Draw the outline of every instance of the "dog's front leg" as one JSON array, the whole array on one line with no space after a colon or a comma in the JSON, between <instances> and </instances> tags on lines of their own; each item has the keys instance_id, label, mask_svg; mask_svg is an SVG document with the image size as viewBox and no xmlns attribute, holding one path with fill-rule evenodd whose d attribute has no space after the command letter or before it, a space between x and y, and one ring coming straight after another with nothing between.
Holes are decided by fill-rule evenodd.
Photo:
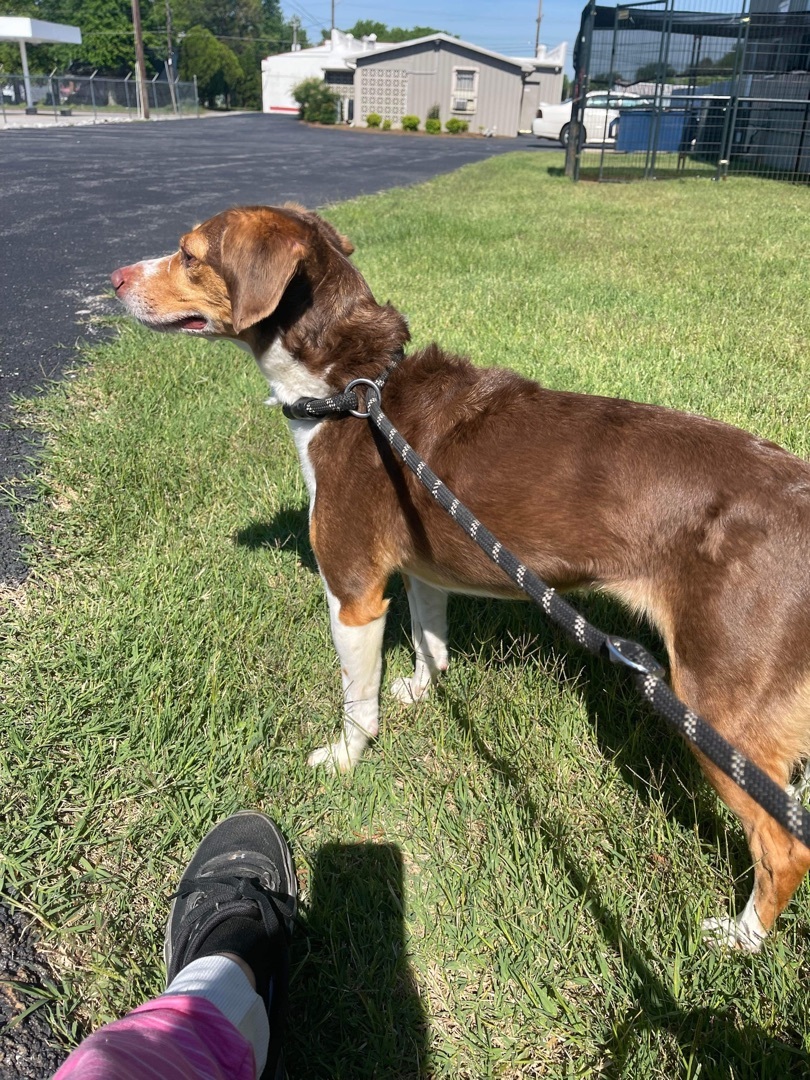
<instances>
[{"instance_id":1,"label":"dog's front leg","mask_svg":"<svg viewBox=\"0 0 810 1080\"><path fill-rule=\"evenodd\" d=\"M414 675L410 678L398 678L392 683L391 692L396 699L405 704L414 704L428 693L432 684L448 666L447 633L447 593L412 576L402 574L410 609L413 646L415 654Z\"/></svg>"},{"instance_id":2,"label":"dog's front leg","mask_svg":"<svg viewBox=\"0 0 810 1080\"><path fill-rule=\"evenodd\" d=\"M309 765L325 764L330 769L343 772L351 770L360 758L370 738L377 735L379 728L379 694L382 665L382 647L387 601L383 601L381 593L371 601L367 597L363 603L348 604L340 602L324 581L329 608L332 636L341 664L344 704L344 729L340 740L310 753Z\"/></svg>"}]
</instances>

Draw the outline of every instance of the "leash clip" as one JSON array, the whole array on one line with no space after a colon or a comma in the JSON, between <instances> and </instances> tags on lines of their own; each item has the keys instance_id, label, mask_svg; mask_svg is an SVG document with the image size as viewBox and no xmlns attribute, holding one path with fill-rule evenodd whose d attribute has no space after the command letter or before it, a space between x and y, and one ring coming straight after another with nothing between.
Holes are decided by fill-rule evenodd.
<instances>
[{"instance_id":1,"label":"leash clip","mask_svg":"<svg viewBox=\"0 0 810 1080\"><path fill-rule=\"evenodd\" d=\"M300 420L312 420L318 418L312 416L307 409L307 405L310 399L301 397L291 404L282 404L282 412L285 417L289 419Z\"/></svg>"},{"instance_id":2,"label":"leash clip","mask_svg":"<svg viewBox=\"0 0 810 1080\"><path fill-rule=\"evenodd\" d=\"M344 393L347 394L353 391L355 387L362 385L368 388L365 397L366 411L361 411L359 409L349 409L348 411L352 416L365 419L369 418L371 414L368 408L370 402L368 390L372 390L376 393L376 397L378 404L380 401L380 388L377 383L369 379L359 378L350 382L345 388ZM358 407L360 404L359 395L356 394Z\"/></svg>"},{"instance_id":3,"label":"leash clip","mask_svg":"<svg viewBox=\"0 0 810 1080\"><path fill-rule=\"evenodd\" d=\"M665 674L664 670L652 656L639 644L619 637L613 637L605 636L605 647L609 658L612 662L626 667L637 673L660 678Z\"/></svg>"}]
</instances>

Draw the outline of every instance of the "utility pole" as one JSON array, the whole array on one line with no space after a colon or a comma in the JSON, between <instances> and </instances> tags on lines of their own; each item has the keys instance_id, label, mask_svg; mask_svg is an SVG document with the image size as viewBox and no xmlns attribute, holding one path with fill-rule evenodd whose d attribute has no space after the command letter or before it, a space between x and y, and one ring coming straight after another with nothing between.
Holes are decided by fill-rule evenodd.
<instances>
[{"instance_id":1,"label":"utility pole","mask_svg":"<svg viewBox=\"0 0 810 1080\"><path fill-rule=\"evenodd\" d=\"M538 54L540 38L542 15L542 0L538 0L538 13L536 22L535 58Z\"/></svg>"},{"instance_id":2,"label":"utility pole","mask_svg":"<svg viewBox=\"0 0 810 1080\"><path fill-rule=\"evenodd\" d=\"M334 31L335 27L335 0L331 0L331 30Z\"/></svg>"},{"instance_id":3,"label":"utility pole","mask_svg":"<svg viewBox=\"0 0 810 1080\"><path fill-rule=\"evenodd\" d=\"M290 21L293 37L291 51L299 51L298 39L297 35L300 21L297 15L293 15Z\"/></svg>"},{"instance_id":4,"label":"utility pole","mask_svg":"<svg viewBox=\"0 0 810 1080\"><path fill-rule=\"evenodd\" d=\"M146 83L142 30L140 13L139 0L132 0L133 27L134 31L136 58L136 84L140 97L140 117L145 120L149 119L148 93Z\"/></svg>"},{"instance_id":5,"label":"utility pole","mask_svg":"<svg viewBox=\"0 0 810 1080\"><path fill-rule=\"evenodd\" d=\"M178 114L178 109L176 97L176 88L174 83L173 60L172 31L171 10L169 0L166 0L166 22L167 44L167 54L166 71L168 80L170 97L174 114Z\"/></svg>"}]
</instances>

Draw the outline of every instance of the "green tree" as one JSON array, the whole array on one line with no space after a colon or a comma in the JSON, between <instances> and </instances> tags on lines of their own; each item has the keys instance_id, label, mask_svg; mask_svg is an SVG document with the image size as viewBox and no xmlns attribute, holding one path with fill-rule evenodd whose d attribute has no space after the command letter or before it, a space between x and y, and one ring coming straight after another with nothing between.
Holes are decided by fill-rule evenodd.
<instances>
[{"instance_id":1,"label":"green tree","mask_svg":"<svg viewBox=\"0 0 810 1080\"><path fill-rule=\"evenodd\" d=\"M728 52L714 62L714 67L717 72L723 74L730 75L743 52L743 46L739 45L734 49Z\"/></svg>"},{"instance_id":2,"label":"green tree","mask_svg":"<svg viewBox=\"0 0 810 1080\"><path fill-rule=\"evenodd\" d=\"M290 22L284 20L279 0L172 0L173 19L177 30L190 32L193 27L206 28L237 57L242 75L229 89L229 101L240 108L261 108L261 60L266 56L289 50L293 40L293 29ZM305 31L298 29L298 42L304 47L308 44Z\"/></svg>"},{"instance_id":3,"label":"green tree","mask_svg":"<svg viewBox=\"0 0 810 1080\"><path fill-rule=\"evenodd\" d=\"M0 16L38 17L35 3L24 0L0 0ZM1 42L0 47L0 62L5 72L19 72L21 64L19 48L16 43L9 43ZM29 53L29 65L34 72L41 69L35 66L36 60L34 50Z\"/></svg>"},{"instance_id":4,"label":"green tree","mask_svg":"<svg viewBox=\"0 0 810 1080\"><path fill-rule=\"evenodd\" d=\"M173 42L185 59L181 72L197 74L204 101L220 97L239 107L259 108L261 104L261 58L291 48L294 28L283 16L280 0L169 0ZM33 73L48 72L55 68L80 74L98 73L123 77L135 69L131 0L0 0L0 15L20 15L81 26L83 39L82 46L34 46L29 49L29 66ZM167 0L140 0L147 74L162 72L167 55ZM0 62L9 73L21 70L18 45L1 43ZM219 49L209 40L201 41L196 30L207 29L223 49ZM305 31L299 29L297 35L302 47L308 44ZM212 78L202 77L211 71L216 72ZM187 45L187 36L196 35Z\"/></svg>"},{"instance_id":5,"label":"green tree","mask_svg":"<svg viewBox=\"0 0 810 1080\"><path fill-rule=\"evenodd\" d=\"M365 36L376 35L379 41L389 43L395 43L447 32L433 28L416 26L410 29L398 27L389 28L386 24L373 20L359 20L346 32L353 34L356 39Z\"/></svg>"},{"instance_id":6,"label":"green tree","mask_svg":"<svg viewBox=\"0 0 810 1080\"><path fill-rule=\"evenodd\" d=\"M657 62L652 62L638 68L635 77L635 82L648 82L663 81L675 77L676 73L675 69L669 65L662 65Z\"/></svg>"},{"instance_id":7,"label":"green tree","mask_svg":"<svg viewBox=\"0 0 810 1080\"><path fill-rule=\"evenodd\" d=\"M438 33L448 33L447 31L425 26L415 26L409 29L393 27L390 31L390 41L394 42L398 42L431 36ZM457 37L459 35L447 35Z\"/></svg>"},{"instance_id":8,"label":"green tree","mask_svg":"<svg viewBox=\"0 0 810 1080\"><path fill-rule=\"evenodd\" d=\"M377 21L367 19L365 20L359 20L345 33L351 33L356 38L360 38L364 36L376 35L379 41L386 41L391 40L386 36L389 33L387 25Z\"/></svg>"},{"instance_id":9,"label":"green tree","mask_svg":"<svg viewBox=\"0 0 810 1080\"><path fill-rule=\"evenodd\" d=\"M57 46L41 45L28 47L29 68L34 72L50 71L55 67L62 71L69 70L79 74L86 74L96 70L103 74L124 76L133 70L135 61L131 6L130 0L30 0L19 3L14 0L0 0L0 15L25 15L42 20L80 26L83 40L81 46ZM142 0L141 6L147 69L152 73L161 70L166 56L165 27L165 7L157 0ZM21 68L18 45L0 46L0 60L7 70L17 71Z\"/></svg>"},{"instance_id":10,"label":"green tree","mask_svg":"<svg viewBox=\"0 0 810 1080\"><path fill-rule=\"evenodd\" d=\"M609 89L622 80L621 72L617 71L610 71L593 75L588 82L591 89Z\"/></svg>"},{"instance_id":11,"label":"green tree","mask_svg":"<svg viewBox=\"0 0 810 1080\"><path fill-rule=\"evenodd\" d=\"M190 80L196 75L199 95L209 108L217 107L221 99L229 109L234 91L245 75L237 57L229 47L221 42L206 27L194 26L185 36L181 44L179 70L181 79Z\"/></svg>"},{"instance_id":12,"label":"green tree","mask_svg":"<svg viewBox=\"0 0 810 1080\"><path fill-rule=\"evenodd\" d=\"M178 27L189 29L196 27L206 28L217 38L237 38L260 35L264 24L264 12L261 0L175 0L172 4L173 18Z\"/></svg>"}]
</instances>

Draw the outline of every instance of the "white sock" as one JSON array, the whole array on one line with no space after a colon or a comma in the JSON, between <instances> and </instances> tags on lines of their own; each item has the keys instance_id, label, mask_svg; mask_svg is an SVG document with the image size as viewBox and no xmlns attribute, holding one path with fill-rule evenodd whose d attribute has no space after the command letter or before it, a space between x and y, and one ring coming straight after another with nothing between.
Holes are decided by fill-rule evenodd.
<instances>
[{"instance_id":1,"label":"white sock","mask_svg":"<svg viewBox=\"0 0 810 1080\"><path fill-rule=\"evenodd\" d=\"M209 1001L234 1025L253 1047L257 1079L261 1074L266 1063L270 1033L266 1005L251 985L245 973L235 961L225 956L213 955L194 960L181 970L166 990L163 996L179 994L203 997Z\"/></svg>"}]
</instances>

